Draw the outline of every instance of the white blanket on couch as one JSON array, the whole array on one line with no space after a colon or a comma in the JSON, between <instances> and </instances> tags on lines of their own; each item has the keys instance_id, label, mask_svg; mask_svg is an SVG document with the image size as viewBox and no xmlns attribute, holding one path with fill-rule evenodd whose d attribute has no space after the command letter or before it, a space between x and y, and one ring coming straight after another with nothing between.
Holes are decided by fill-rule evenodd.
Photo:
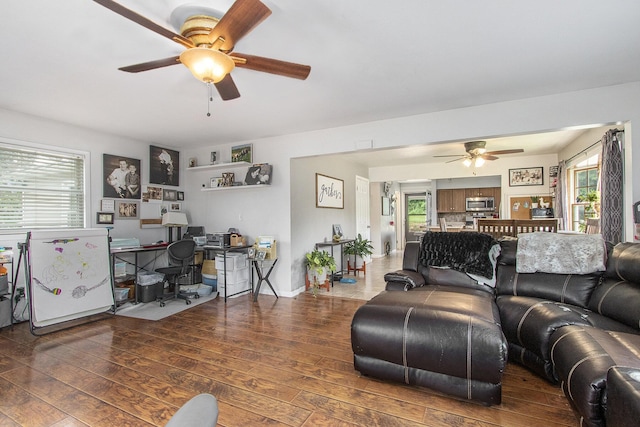
<instances>
[{"instance_id":1,"label":"white blanket on couch","mask_svg":"<svg viewBox=\"0 0 640 427\"><path fill-rule=\"evenodd\" d=\"M588 274L598 271L606 271L606 246L601 234L564 234L544 232L529 233L519 234L516 256L516 272L521 273L529 273L540 272L560 274Z\"/></svg>"}]
</instances>

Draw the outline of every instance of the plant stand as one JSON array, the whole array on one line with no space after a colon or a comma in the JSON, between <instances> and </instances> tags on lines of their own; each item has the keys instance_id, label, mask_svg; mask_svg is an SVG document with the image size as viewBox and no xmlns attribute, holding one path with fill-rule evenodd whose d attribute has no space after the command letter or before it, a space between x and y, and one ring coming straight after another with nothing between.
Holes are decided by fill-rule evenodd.
<instances>
[{"instance_id":1,"label":"plant stand","mask_svg":"<svg viewBox=\"0 0 640 427\"><path fill-rule=\"evenodd\" d=\"M364 274L365 277L366 275L366 262L363 261L362 265L360 268L356 268L355 263L355 261L353 268L351 265L351 261L347 261L347 275L348 273L349 275L352 270L354 271L354 275L357 275L361 270Z\"/></svg>"},{"instance_id":2,"label":"plant stand","mask_svg":"<svg viewBox=\"0 0 640 427\"><path fill-rule=\"evenodd\" d=\"M318 285L318 288L321 288L326 287L326 291L329 292L330 290L330 280L327 278L324 283ZM308 275L305 274L305 291L308 291L312 286L312 285L308 278Z\"/></svg>"}]
</instances>

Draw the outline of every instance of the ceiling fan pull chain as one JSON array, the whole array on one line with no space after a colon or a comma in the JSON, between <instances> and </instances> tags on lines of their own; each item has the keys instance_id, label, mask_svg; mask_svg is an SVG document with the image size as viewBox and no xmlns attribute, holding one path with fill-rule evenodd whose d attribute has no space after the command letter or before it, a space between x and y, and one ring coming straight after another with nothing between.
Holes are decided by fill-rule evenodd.
<instances>
[{"instance_id":1,"label":"ceiling fan pull chain","mask_svg":"<svg viewBox=\"0 0 640 427\"><path fill-rule=\"evenodd\" d=\"M207 83L207 89L208 93L207 95L208 99L207 104L207 117L209 117L211 116L210 111L210 105L213 100L212 93L212 85L209 83Z\"/></svg>"}]
</instances>

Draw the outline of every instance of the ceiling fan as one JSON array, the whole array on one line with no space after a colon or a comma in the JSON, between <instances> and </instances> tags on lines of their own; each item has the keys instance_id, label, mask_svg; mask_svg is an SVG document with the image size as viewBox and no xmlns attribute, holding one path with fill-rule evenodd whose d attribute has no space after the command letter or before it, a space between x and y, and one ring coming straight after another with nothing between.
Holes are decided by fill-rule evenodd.
<instances>
[{"instance_id":1,"label":"ceiling fan","mask_svg":"<svg viewBox=\"0 0 640 427\"><path fill-rule=\"evenodd\" d=\"M180 55L119 68L122 71L134 73L151 70L181 63L187 67L196 78L208 84L213 84L224 101L238 98L240 94L230 74L235 67L243 68L305 80L309 74L312 67L304 65L268 58L233 52L235 44L271 14L271 10L259 0L237 0L221 18L203 15L195 15L187 18L178 34L159 25L112 0L93 0L97 3L124 17L187 48Z\"/></svg>"},{"instance_id":2,"label":"ceiling fan","mask_svg":"<svg viewBox=\"0 0 640 427\"><path fill-rule=\"evenodd\" d=\"M494 160L498 159L497 155L511 154L524 152L524 149L516 149L492 151L487 151L485 147L486 145L486 141L472 141L464 143L466 154L462 155L439 155L433 157L458 157L445 163L449 163L464 159L463 163L466 167L470 167L472 164L478 167L482 166L486 160Z\"/></svg>"}]
</instances>

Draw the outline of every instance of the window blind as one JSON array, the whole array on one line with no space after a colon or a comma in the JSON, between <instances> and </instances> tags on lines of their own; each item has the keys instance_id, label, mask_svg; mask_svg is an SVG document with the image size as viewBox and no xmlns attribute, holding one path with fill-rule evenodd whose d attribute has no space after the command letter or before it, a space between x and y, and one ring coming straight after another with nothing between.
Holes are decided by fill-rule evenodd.
<instances>
[{"instance_id":1,"label":"window blind","mask_svg":"<svg viewBox=\"0 0 640 427\"><path fill-rule=\"evenodd\" d=\"M83 228L85 223L85 212L84 175L85 159L83 155L72 153L52 153L34 149L0 145L0 229L9 230L19 230L45 228Z\"/></svg>"}]
</instances>

